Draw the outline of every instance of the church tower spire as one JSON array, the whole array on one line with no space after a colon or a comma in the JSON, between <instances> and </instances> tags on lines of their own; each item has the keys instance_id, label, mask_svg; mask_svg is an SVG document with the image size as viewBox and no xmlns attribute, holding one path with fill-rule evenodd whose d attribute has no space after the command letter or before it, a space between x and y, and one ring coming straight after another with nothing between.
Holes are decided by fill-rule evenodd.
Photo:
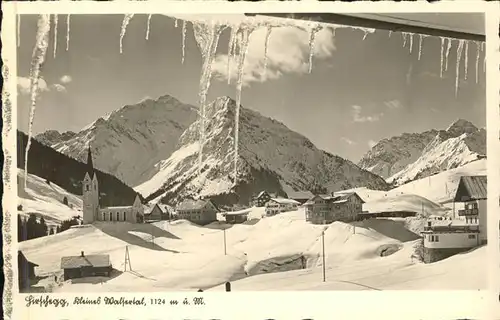
<instances>
[{"instance_id":1,"label":"church tower spire","mask_svg":"<svg viewBox=\"0 0 500 320\"><path fill-rule=\"evenodd\" d=\"M90 145L89 145L88 149L87 162L87 168L88 166L87 172L89 173L91 180L94 176L94 171L92 157Z\"/></svg>"}]
</instances>

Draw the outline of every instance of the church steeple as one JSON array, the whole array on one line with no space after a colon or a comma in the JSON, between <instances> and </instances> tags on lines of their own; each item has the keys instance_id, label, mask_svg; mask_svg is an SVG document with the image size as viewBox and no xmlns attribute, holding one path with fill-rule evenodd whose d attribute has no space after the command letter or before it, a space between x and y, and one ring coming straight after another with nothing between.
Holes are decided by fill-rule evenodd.
<instances>
[{"instance_id":1,"label":"church steeple","mask_svg":"<svg viewBox=\"0 0 500 320\"><path fill-rule=\"evenodd\" d=\"M89 174L91 179L93 179L94 175L94 171L92 158L91 149L89 145L88 149L87 164L87 171Z\"/></svg>"}]
</instances>

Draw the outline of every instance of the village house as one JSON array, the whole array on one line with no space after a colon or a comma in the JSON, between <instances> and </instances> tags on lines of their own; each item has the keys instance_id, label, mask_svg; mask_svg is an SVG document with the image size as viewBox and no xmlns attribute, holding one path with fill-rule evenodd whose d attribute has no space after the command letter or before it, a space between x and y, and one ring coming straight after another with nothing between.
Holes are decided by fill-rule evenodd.
<instances>
[{"instance_id":1,"label":"village house","mask_svg":"<svg viewBox=\"0 0 500 320\"><path fill-rule=\"evenodd\" d=\"M21 292L27 290L30 286L32 280L36 278L35 269L38 265L32 262L28 261L22 252L18 250L18 279L19 289Z\"/></svg>"},{"instance_id":2,"label":"village house","mask_svg":"<svg viewBox=\"0 0 500 320\"><path fill-rule=\"evenodd\" d=\"M464 209L458 210L458 214L454 216L454 220L434 221L430 220L422 233L423 239L423 260L427 263L435 262L486 243L487 241L487 221L486 211L487 189L487 176L463 176L460 180L453 202L453 210L455 213L455 206L462 204Z\"/></svg>"},{"instance_id":3,"label":"village house","mask_svg":"<svg viewBox=\"0 0 500 320\"><path fill-rule=\"evenodd\" d=\"M114 222L124 221L134 223L140 223L144 222L144 208L142 203L138 194L136 194L134 202L131 206L122 206L100 207L99 188L97 177L93 167L92 157L90 148L89 146L87 158L88 171L86 173L82 183L83 193L82 199L83 201L83 224L90 224L96 221L116 221Z\"/></svg>"},{"instance_id":4,"label":"village house","mask_svg":"<svg viewBox=\"0 0 500 320\"><path fill-rule=\"evenodd\" d=\"M271 195L266 191L263 191L258 194L258 195L254 197L252 201L254 206L259 207L264 207L269 200L271 199Z\"/></svg>"},{"instance_id":5,"label":"village house","mask_svg":"<svg viewBox=\"0 0 500 320\"><path fill-rule=\"evenodd\" d=\"M300 203L292 199L280 198L272 198L266 203L265 207L266 215L269 216L275 215L284 212L292 211L297 210Z\"/></svg>"},{"instance_id":6,"label":"village house","mask_svg":"<svg viewBox=\"0 0 500 320\"><path fill-rule=\"evenodd\" d=\"M308 191L294 191L287 194L287 195L289 199L292 199L300 203L301 206L303 204L314 197L314 195L312 192Z\"/></svg>"},{"instance_id":7,"label":"village house","mask_svg":"<svg viewBox=\"0 0 500 320\"><path fill-rule=\"evenodd\" d=\"M351 222L359 219L358 215L362 213L362 206L364 202L357 193L353 192L336 195L318 195L309 200L304 204L306 215L306 221L316 224L328 224L336 221Z\"/></svg>"},{"instance_id":8,"label":"village house","mask_svg":"<svg viewBox=\"0 0 500 320\"><path fill-rule=\"evenodd\" d=\"M69 256L61 258L61 268L64 272L64 280L79 278L88 277L104 276L109 277L112 271L112 267L109 255L85 255L83 250L79 256Z\"/></svg>"},{"instance_id":9,"label":"village house","mask_svg":"<svg viewBox=\"0 0 500 320\"><path fill-rule=\"evenodd\" d=\"M155 221L168 220L171 218L171 214L170 214L168 206L163 204L162 204L157 203L152 206L153 207L149 206L150 210L144 214L144 221L147 222Z\"/></svg>"},{"instance_id":10,"label":"village house","mask_svg":"<svg viewBox=\"0 0 500 320\"><path fill-rule=\"evenodd\" d=\"M183 201L177 206L176 211L178 219L184 219L199 225L205 225L217 221L217 212L219 211L216 205L210 200L193 200L189 199Z\"/></svg>"}]
</instances>

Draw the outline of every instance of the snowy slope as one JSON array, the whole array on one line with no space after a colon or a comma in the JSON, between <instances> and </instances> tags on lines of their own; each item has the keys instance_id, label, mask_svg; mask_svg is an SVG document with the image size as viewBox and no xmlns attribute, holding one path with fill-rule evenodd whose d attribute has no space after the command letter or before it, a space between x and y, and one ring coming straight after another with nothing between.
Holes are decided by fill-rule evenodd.
<instances>
[{"instance_id":1,"label":"snowy slope","mask_svg":"<svg viewBox=\"0 0 500 320\"><path fill-rule=\"evenodd\" d=\"M458 168L452 169L427 177L423 178L407 183L389 191L388 194L415 194L440 204L451 201L456 191L461 176L468 175L487 175L486 159L475 161Z\"/></svg>"},{"instance_id":2,"label":"snowy slope","mask_svg":"<svg viewBox=\"0 0 500 320\"><path fill-rule=\"evenodd\" d=\"M361 167L387 178L388 182L399 185L412 180L424 177L447 170L459 167L482 158L486 155L486 130L477 128L469 121L458 119L445 130L433 130L418 134L405 134L401 136L382 140L369 151L359 163Z\"/></svg>"},{"instance_id":3,"label":"snowy slope","mask_svg":"<svg viewBox=\"0 0 500 320\"><path fill-rule=\"evenodd\" d=\"M45 180L28 173L27 189L24 189L24 170L18 169L17 181L18 191L18 205L21 205L21 210L18 210L18 213L27 217L30 213L34 213L38 216L43 216L48 225L53 225L77 215L81 215L82 202L81 198L68 192L62 188L52 183L48 184ZM69 206L63 204L63 197L67 197Z\"/></svg>"},{"instance_id":4,"label":"snowy slope","mask_svg":"<svg viewBox=\"0 0 500 320\"><path fill-rule=\"evenodd\" d=\"M147 180L156 173L154 165L159 161L168 158L176 149L178 139L183 132L196 119L196 112L192 106L184 104L170 96L166 95L155 100L147 99L135 105L127 105L92 123L68 139L59 142L52 145L53 149L86 163L86 149L89 143L92 149L96 168L115 176L129 185L134 186ZM37 137L43 141L52 141L48 139L54 136L54 132L48 132Z\"/></svg>"},{"instance_id":5,"label":"snowy slope","mask_svg":"<svg viewBox=\"0 0 500 320\"><path fill-rule=\"evenodd\" d=\"M283 192L283 185L299 190L312 190L333 191L362 186L378 189L386 189L387 185L383 179L367 171L361 169L351 162L318 149L305 137L289 129L280 122L267 118L249 109L241 108L240 125L238 171L238 184L233 188L234 170L234 121L235 101L227 97L220 97L206 107L207 116L206 141L203 150L203 170L198 175L199 121L192 124L181 136L178 149L171 157L155 165L159 173L135 189L144 196L154 198L164 194L168 200L175 201L184 197L222 195L235 191L239 194L235 202L246 203L254 193L266 190L273 192Z\"/></svg>"},{"instance_id":6,"label":"snowy slope","mask_svg":"<svg viewBox=\"0 0 500 320\"><path fill-rule=\"evenodd\" d=\"M412 288L423 289L427 286L443 289L453 288L472 289L484 288L486 279L478 276L459 274L453 270L467 267L485 257L481 250L445 260L441 267L426 266L412 262L411 257L416 236L404 228L403 224L387 220L370 220L359 222L355 226L338 222L328 225L312 225L304 221L304 210L294 211L263 219L255 224L245 224L229 226L222 223L206 227L200 227L183 220L172 222L163 221L153 224L101 223L83 228L73 228L58 234L21 243L20 248L29 260L39 264L37 274L49 276L44 284L54 283L52 274L60 274L59 265L61 256L76 255L83 251L87 254L109 254L115 271L112 278L82 279L62 283L51 288L57 292L152 291L205 289L215 287L229 280L233 282L233 290L282 290L295 288L299 290L312 290L322 288L360 290L370 286L391 288L422 277L429 277L427 282L420 282ZM321 283L322 251L321 234L325 230L327 282ZM126 245L130 253L132 271L124 272L124 256ZM307 269L294 271L301 268L300 258L303 254L307 259ZM440 271L447 269L452 275L442 280ZM227 255L224 254L224 232L227 245Z\"/></svg>"}]
</instances>

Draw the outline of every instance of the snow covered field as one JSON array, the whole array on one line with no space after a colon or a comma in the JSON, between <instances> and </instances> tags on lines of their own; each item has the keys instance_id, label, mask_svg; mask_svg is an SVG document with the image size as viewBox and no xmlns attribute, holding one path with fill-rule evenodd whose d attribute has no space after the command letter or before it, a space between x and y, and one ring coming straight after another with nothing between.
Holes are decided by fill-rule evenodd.
<instances>
[{"instance_id":1,"label":"snow covered field","mask_svg":"<svg viewBox=\"0 0 500 320\"><path fill-rule=\"evenodd\" d=\"M92 278L69 281L49 289L58 292L143 291L214 289L219 290L225 281L233 281L233 290L342 290L387 289L467 289L474 290L487 287L485 275L461 271L472 268L485 258L485 248L480 248L470 253L458 255L434 264L426 265L412 260L413 247L418 236L406 229L404 222L386 219L368 220L351 224L336 222L329 225L312 225L304 221L304 210L299 210L265 218L254 224L227 225L221 222L203 228L181 219L171 223L164 221L153 224L97 223L93 226L76 228L57 234L20 243L20 248L30 261L39 264L37 274L49 276L38 284L53 286L53 274L60 274L59 268L61 256L79 255L82 250L87 254L109 254L115 271L111 278ZM326 258L326 282L322 282L322 251L321 234L324 229ZM126 245L129 249L132 271L123 272ZM300 255L307 257L307 269L301 269ZM224 255L224 231L226 235L227 255Z\"/></svg>"}]
</instances>

